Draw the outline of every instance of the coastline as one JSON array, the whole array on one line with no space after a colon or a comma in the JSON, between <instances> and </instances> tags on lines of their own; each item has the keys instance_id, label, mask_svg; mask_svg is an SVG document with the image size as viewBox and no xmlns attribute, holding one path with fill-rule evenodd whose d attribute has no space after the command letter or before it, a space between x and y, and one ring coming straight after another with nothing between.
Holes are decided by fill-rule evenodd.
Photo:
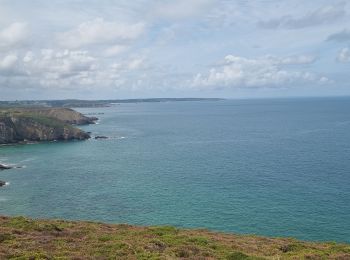
<instances>
[{"instance_id":1,"label":"coastline","mask_svg":"<svg viewBox=\"0 0 350 260\"><path fill-rule=\"evenodd\" d=\"M13 184L15 183L14 181ZM16 145L16 144L15 143L15 145ZM12 187L11 188L12 190ZM64 218L64 215L63 216ZM326 238L327 240L327 237Z\"/></svg>"},{"instance_id":2,"label":"coastline","mask_svg":"<svg viewBox=\"0 0 350 260\"><path fill-rule=\"evenodd\" d=\"M34 144L42 142L73 141L71 140L85 140L91 138L90 134L85 132L75 126L90 124L94 124L98 119L97 117L88 117L72 109L66 108L28 107L30 108L20 107L13 107L1 108L0 106L0 147L15 145L21 145ZM0 162L0 171L13 169L14 168L21 168L21 166L13 166L4 164ZM0 179L0 188L8 185L9 184L5 181Z\"/></svg>"}]
</instances>

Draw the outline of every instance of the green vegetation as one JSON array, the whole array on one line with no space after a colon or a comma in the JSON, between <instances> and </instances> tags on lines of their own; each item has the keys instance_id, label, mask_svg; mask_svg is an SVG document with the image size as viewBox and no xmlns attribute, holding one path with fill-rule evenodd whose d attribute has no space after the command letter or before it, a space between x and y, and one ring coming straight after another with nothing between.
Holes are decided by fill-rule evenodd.
<instances>
[{"instance_id":1,"label":"green vegetation","mask_svg":"<svg viewBox=\"0 0 350 260\"><path fill-rule=\"evenodd\" d=\"M48 108L44 107L28 108L21 107L13 108L0 108L0 118L9 117L9 116L25 118L32 119L41 123L48 126L55 127L70 127L70 124L74 124L78 125L94 123L97 118L91 117L87 117L71 109L65 108Z\"/></svg>"},{"instance_id":2,"label":"green vegetation","mask_svg":"<svg viewBox=\"0 0 350 260\"><path fill-rule=\"evenodd\" d=\"M304 242L285 238L270 238L254 236L217 233L201 230L185 230L167 226L161 227L140 227L121 224L117 225L87 222L77 222L57 220L34 220L21 217L10 218L6 217L0 217L0 259L350 259L350 244Z\"/></svg>"},{"instance_id":3,"label":"green vegetation","mask_svg":"<svg viewBox=\"0 0 350 260\"><path fill-rule=\"evenodd\" d=\"M56 128L62 128L66 127L71 128L71 126L67 124L66 124L61 121L57 119L36 113L34 111L22 109L0 109L0 118L4 118L7 117L12 116L17 118L30 119L46 126Z\"/></svg>"}]
</instances>

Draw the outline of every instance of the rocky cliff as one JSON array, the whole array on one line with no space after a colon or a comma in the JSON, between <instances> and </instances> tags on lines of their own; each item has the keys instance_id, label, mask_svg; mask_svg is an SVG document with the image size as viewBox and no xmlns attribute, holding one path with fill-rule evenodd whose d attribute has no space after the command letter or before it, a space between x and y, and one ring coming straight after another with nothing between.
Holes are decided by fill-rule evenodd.
<instances>
[{"instance_id":1,"label":"rocky cliff","mask_svg":"<svg viewBox=\"0 0 350 260\"><path fill-rule=\"evenodd\" d=\"M65 140L82 140L90 138L88 134L81 130L69 124L83 124L92 123L94 119L86 117L75 111L70 109L35 109L7 109L0 111L0 144L15 143L29 141L42 141Z\"/></svg>"}]
</instances>

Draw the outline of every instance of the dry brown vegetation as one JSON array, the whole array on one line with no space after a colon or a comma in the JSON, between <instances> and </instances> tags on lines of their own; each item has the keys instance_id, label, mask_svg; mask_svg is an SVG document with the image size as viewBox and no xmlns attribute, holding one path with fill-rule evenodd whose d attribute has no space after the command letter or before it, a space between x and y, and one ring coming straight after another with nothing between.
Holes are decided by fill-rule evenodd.
<instances>
[{"instance_id":1,"label":"dry brown vegetation","mask_svg":"<svg viewBox=\"0 0 350 260\"><path fill-rule=\"evenodd\" d=\"M77 222L57 220L34 220L21 217L0 217L0 259L350 259L350 244L304 242L285 238L270 238L254 236L217 233L201 230L185 230L167 226L159 227L141 227L122 224L117 225L87 222Z\"/></svg>"}]
</instances>

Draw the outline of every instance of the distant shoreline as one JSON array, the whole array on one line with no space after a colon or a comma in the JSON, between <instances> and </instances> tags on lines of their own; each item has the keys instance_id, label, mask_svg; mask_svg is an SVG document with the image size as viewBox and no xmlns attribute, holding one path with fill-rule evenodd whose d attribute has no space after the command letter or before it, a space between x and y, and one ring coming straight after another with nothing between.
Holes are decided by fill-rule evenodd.
<instances>
[{"instance_id":1,"label":"distant shoreline","mask_svg":"<svg viewBox=\"0 0 350 260\"><path fill-rule=\"evenodd\" d=\"M107 107L115 104L134 103L150 103L169 102L173 102L208 101L220 101L226 99L218 98L141 98L139 99L121 99L99 100L81 100L77 99L57 100L28 100L6 101L0 101L0 108L3 107L40 107L63 108L77 108L92 107L90 108L99 107Z\"/></svg>"}]
</instances>

